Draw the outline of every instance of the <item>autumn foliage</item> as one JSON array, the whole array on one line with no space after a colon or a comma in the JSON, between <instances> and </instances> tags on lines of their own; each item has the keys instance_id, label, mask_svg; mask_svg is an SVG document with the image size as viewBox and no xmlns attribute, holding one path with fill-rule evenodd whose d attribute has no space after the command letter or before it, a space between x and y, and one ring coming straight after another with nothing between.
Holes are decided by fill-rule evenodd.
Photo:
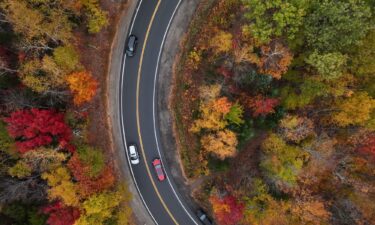
<instances>
[{"instance_id":1,"label":"autumn foliage","mask_svg":"<svg viewBox=\"0 0 375 225\"><path fill-rule=\"evenodd\" d=\"M260 67L260 71L265 74L271 75L273 77L277 79L280 79L283 73L284 74L288 69L288 67L291 62L293 57L289 49L280 43L276 41L274 41L270 43L272 44L262 46L261 49Z\"/></svg>"},{"instance_id":2,"label":"autumn foliage","mask_svg":"<svg viewBox=\"0 0 375 225\"><path fill-rule=\"evenodd\" d=\"M229 101L227 97L223 97L219 98L213 102L213 107L215 112L216 111L225 114L229 113L230 110L233 104Z\"/></svg>"},{"instance_id":3,"label":"autumn foliage","mask_svg":"<svg viewBox=\"0 0 375 225\"><path fill-rule=\"evenodd\" d=\"M215 0L203 2L198 9L183 44L183 51L175 69L176 78L173 108L178 142L182 164L187 175L192 178L205 180L193 194L200 204L215 220L215 224L252 225L270 225L375 224L374 188L375 162L375 82L375 33L373 28L374 4L364 0L353 1L317 0L281 0L277 1L255 0Z\"/></svg>"},{"instance_id":4,"label":"autumn foliage","mask_svg":"<svg viewBox=\"0 0 375 225\"><path fill-rule=\"evenodd\" d=\"M209 153L211 153L215 156L222 160L223 160L228 157L232 157L236 155L236 147L238 143L235 133L231 131L226 129L226 130L219 131L214 134L209 134L202 137L201 142L203 149Z\"/></svg>"},{"instance_id":5,"label":"autumn foliage","mask_svg":"<svg viewBox=\"0 0 375 225\"><path fill-rule=\"evenodd\" d=\"M275 98L268 98L261 95L254 96L256 97L247 100L247 105L252 111L252 115L255 117L261 116L265 116L267 115L275 112L274 109L279 103L279 100Z\"/></svg>"},{"instance_id":6,"label":"autumn foliage","mask_svg":"<svg viewBox=\"0 0 375 225\"><path fill-rule=\"evenodd\" d=\"M69 169L71 170L74 177L78 182L77 184L79 195L85 197L90 196L91 194L99 192L111 187L114 185L115 179L112 168L109 166L105 167L97 177L89 177L90 170L90 166L83 163L79 158L78 153L74 153L71 159L69 160L68 165Z\"/></svg>"},{"instance_id":7,"label":"autumn foliage","mask_svg":"<svg viewBox=\"0 0 375 225\"><path fill-rule=\"evenodd\" d=\"M52 225L73 225L80 215L80 211L77 209L72 207L68 207L64 206L61 202L57 202L42 208L42 212L49 215L47 222L47 224Z\"/></svg>"},{"instance_id":8,"label":"autumn foliage","mask_svg":"<svg viewBox=\"0 0 375 225\"><path fill-rule=\"evenodd\" d=\"M100 54L88 55L91 50L84 47L88 45L96 46L101 41L93 36L114 21L108 19L117 12L112 6L108 12L103 9L101 0L0 0L1 17L0 22L1 37L0 47L0 224L65 225L133 224L129 205L130 195L124 186L116 182L113 168L106 165L109 148L107 130L94 131L89 127L105 128L107 123L100 118L88 118L93 110L100 113L101 107L96 108L90 103L96 94L99 84L93 75L86 70L94 63L103 60L109 50L108 46L101 49ZM95 75L100 76L105 71L101 69L107 62L102 65L94 65ZM100 139L91 138L97 134L101 135ZM92 35L81 35L88 32Z\"/></svg>"},{"instance_id":9,"label":"autumn foliage","mask_svg":"<svg viewBox=\"0 0 375 225\"><path fill-rule=\"evenodd\" d=\"M375 160L375 134L372 135L368 137L364 140L363 139L363 143L358 149L357 147L357 151L362 152L360 153L368 154L371 158Z\"/></svg>"},{"instance_id":10,"label":"autumn foliage","mask_svg":"<svg viewBox=\"0 0 375 225\"><path fill-rule=\"evenodd\" d=\"M96 93L98 84L96 80L92 77L91 73L84 71L80 71L82 72L76 72L71 74L67 76L66 80L68 84L70 89L74 96L73 101L75 105L80 105L91 100L95 95Z\"/></svg>"},{"instance_id":11,"label":"autumn foliage","mask_svg":"<svg viewBox=\"0 0 375 225\"><path fill-rule=\"evenodd\" d=\"M10 136L16 139L16 144L20 153L24 153L37 147L53 144L58 144L62 148L66 148L72 151L73 147L68 144L72 137L72 131L64 121L64 115L53 110L45 110L33 108L29 110L21 110L13 112L9 117L3 120L9 124L7 128Z\"/></svg>"},{"instance_id":12,"label":"autumn foliage","mask_svg":"<svg viewBox=\"0 0 375 225\"><path fill-rule=\"evenodd\" d=\"M216 219L217 219L218 224L223 225L234 225L238 224L241 219L243 218L244 208L244 204L238 201L235 197L231 195L227 195L223 197L219 197L215 195L214 195L209 198Z\"/></svg>"}]
</instances>

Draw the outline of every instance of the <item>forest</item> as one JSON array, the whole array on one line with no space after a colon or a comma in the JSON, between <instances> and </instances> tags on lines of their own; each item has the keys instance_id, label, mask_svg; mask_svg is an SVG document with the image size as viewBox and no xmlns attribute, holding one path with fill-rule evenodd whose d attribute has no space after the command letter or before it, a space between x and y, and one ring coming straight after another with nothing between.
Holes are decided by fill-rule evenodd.
<instances>
[{"instance_id":1,"label":"forest","mask_svg":"<svg viewBox=\"0 0 375 225\"><path fill-rule=\"evenodd\" d=\"M89 127L100 119L92 116L93 100L102 85L94 75L105 76L98 71L89 71L83 59L86 53L81 47L111 24L108 12L102 9L98 0L0 0L0 224L22 225L26 224L37 225L47 224L52 225L77 225L128 224L132 213L128 203L131 197L123 183L119 180L110 158L110 153L93 143Z\"/></svg>"},{"instance_id":2,"label":"forest","mask_svg":"<svg viewBox=\"0 0 375 225\"><path fill-rule=\"evenodd\" d=\"M214 219L218 225L288 225L294 224L325 225L360 225L375 224L375 40L375 0L202 0L182 44L183 49L175 64L175 82L172 105L177 141L185 176L191 181L204 181L192 194L195 199Z\"/></svg>"}]
</instances>

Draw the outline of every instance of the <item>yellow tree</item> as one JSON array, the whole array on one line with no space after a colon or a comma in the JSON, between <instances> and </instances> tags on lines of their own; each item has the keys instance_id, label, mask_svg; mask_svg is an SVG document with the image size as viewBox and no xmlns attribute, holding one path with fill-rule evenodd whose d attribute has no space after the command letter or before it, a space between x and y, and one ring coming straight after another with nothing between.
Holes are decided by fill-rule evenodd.
<instances>
[{"instance_id":1,"label":"yellow tree","mask_svg":"<svg viewBox=\"0 0 375 225\"><path fill-rule=\"evenodd\" d=\"M108 12L105 11L101 9L100 5L98 0L81 0L83 6L84 6L86 13L85 12L87 19L87 27L89 32L92 33L97 33L101 31L104 27L108 26L109 22L108 16Z\"/></svg>"},{"instance_id":2,"label":"yellow tree","mask_svg":"<svg viewBox=\"0 0 375 225\"><path fill-rule=\"evenodd\" d=\"M31 167L33 172L44 172L52 170L57 168L61 166L62 162L64 162L67 158L68 157L66 153L60 152L53 149L41 147L42 148L35 149L31 151L24 153L21 160Z\"/></svg>"},{"instance_id":3,"label":"yellow tree","mask_svg":"<svg viewBox=\"0 0 375 225\"><path fill-rule=\"evenodd\" d=\"M200 112L200 117L194 121L194 123L190 130L196 134L202 130L211 130L215 131L223 129L228 123L225 119L225 115L229 113L233 104L233 103L228 100L228 98L224 97L219 98L221 87L220 85L212 85L208 86L204 86L200 87L200 97L202 100L199 110Z\"/></svg>"},{"instance_id":4,"label":"yellow tree","mask_svg":"<svg viewBox=\"0 0 375 225\"><path fill-rule=\"evenodd\" d=\"M35 59L31 60L21 65L20 73L19 73L22 80L23 84L27 86L36 92L40 92L39 93L53 90L57 90L65 84L65 77L66 75L59 65L55 62L54 58L46 55L41 59L43 60Z\"/></svg>"},{"instance_id":5,"label":"yellow tree","mask_svg":"<svg viewBox=\"0 0 375 225\"><path fill-rule=\"evenodd\" d=\"M26 43L30 44L29 48L40 48L49 49L48 44L49 41L56 43L62 42L67 44L72 38L72 34L71 32L72 28L67 15L61 10L57 9L51 10L47 13L42 10L32 6L25 1L17 0L6 0L1 3L2 10L3 8L5 18L12 26L15 32L21 34ZM36 42L37 46L33 46Z\"/></svg>"},{"instance_id":6,"label":"yellow tree","mask_svg":"<svg viewBox=\"0 0 375 225\"><path fill-rule=\"evenodd\" d=\"M371 114L375 108L375 100L365 92L357 92L351 96L351 97L339 100L336 105L338 112L332 114L332 121L336 124L341 127L345 127L349 125L362 125L371 118Z\"/></svg>"},{"instance_id":7,"label":"yellow tree","mask_svg":"<svg viewBox=\"0 0 375 225\"><path fill-rule=\"evenodd\" d=\"M191 131L195 133L199 133L202 129L211 130L219 130L224 128L227 124L226 120L224 120L223 113L219 111L215 111L213 107L213 102L210 102L206 103L202 102L200 106L200 118L194 121L194 123L190 130Z\"/></svg>"},{"instance_id":8,"label":"yellow tree","mask_svg":"<svg viewBox=\"0 0 375 225\"><path fill-rule=\"evenodd\" d=\"M80 105L91 100L95 95L97 90L98 83L97 82L89 72L85 71L80 71L82 72L76 72L71 74L67 76L66 80L70 89L74 96L73 99L74 104L79 105Z\"/></svg>"},{"instance_id":9,"label":"yellow tree","mask_svg":"<svg viewBox=\"0 0 375 225\"><path fill-rule=\"evenodd\" d=\"M253 63L257 65L260 63L259 58L254 52L254 46L250 45L241 45L238 44L234 45L233 53L234 61L237 64L239 64L243 62L248 62Z\"/></svg>"},{"instance_id":10,"label":"yellow tree","mask_svg":"<svg viewBox=\"0 0 375 225\"><path fill-rule=\"evenodd\" d=\"M60 167L50 172L46 172L42 174L42 178L46 180L47 180L48 185L51 187L48 191L48 196L50 200L62 200L63 203L68 206L78 206L79 204L79 197L78 197L76 188L75 184L73 184L71 180L71 176L67 168L63 167Z\"/></svg>"},{"instance_id":11,"label":"yellow tree","mask_svg":"<svg viewBox=\"0 0 375 225\"><path fill-rule=\"evenodd\" d=\"M104 191L104 192L92 195L88 199L84 201L82 205L83 213L80 218L76 221L75 225L103 225L106 220L110 218L116 209L121 203L124 199L124 197L120 191L112 192L108 191Z\"/></svg>"},{"instance_id":12,"label":"yellow tree","mask_svg":"<svg viewBox=\"0 0 375 225\"><path fill-rule=\"evenodd\" d=\"M251 187L245 194L244 200L245 202L245 209L244 216L242 222L243 224L248 225L290 225L290 221L288 221L289 214L290 210L290 202L286 201L282 201L276 200L273 196L268 193L268 187L263 181L258 178L254 178Z\"/></svg>"},{"instance_id":13,"label":"yellow tree","mask_svg":"<svg viewBox=\"0 0 375 225\"><path fill-rule=\"evenodd\" d=\"M211 153L220 159L223 160L228 157L232 157L236 155L236 148L238 143L237 138L235 133L227 129L225 130L219 131L213 134L209 134L202 137L201 142L203 149L208 152Z\"/></svg>"},{"instance_id":14,"label":"yellow tree","mask_svg":"<svg viewBox=\"0 0 375 225\"><path fill-rule=\"evenodd\" d=\"M215 54L225 53L231 50L232 48L232 41L233 37L232 34L224 31L218 31L216 35L212 38L209 44L210 46L213 50Z\"/></svg>"},{"instance_id":15,"label":"yellow tree","mask_svg":"<svg viewBox=\"0 0 375 225\"><path fill-rule=\"evenodd\" d=\"M319 199L309 199L306 201L300 200L298 199L297 201L293 202L291 209L292 214L294 219L297 224L307 224L316 225L325 224L329 224L329 221L331 214L326 208L323 201Z\"/></svg>"}]
</instances>

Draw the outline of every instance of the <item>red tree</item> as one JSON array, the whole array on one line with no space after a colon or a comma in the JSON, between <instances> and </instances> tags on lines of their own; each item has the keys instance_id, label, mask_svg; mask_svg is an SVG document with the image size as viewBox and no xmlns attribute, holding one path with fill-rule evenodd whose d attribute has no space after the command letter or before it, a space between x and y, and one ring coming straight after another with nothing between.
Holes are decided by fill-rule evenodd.
<instances>
[{"instance_id":1,"label":"red tree","mask_svg":"<svg viewBox=\"0 0 375 225\"><path fill-rule=\"evenodd\" d=\"M215 195L210 197L210 201L212 205L213 210L218 223L221 225L236 225L243 218L244 208L244 204L237 201L237 200L234 196L230 195L226 195L225 197L221 198L220 198Z\"/></svg>"},{"instance_id":2,"label":"red tree","mask_svg":"<svg viewBox=\"0 0 375 225\"><path fill-rule=\"evenodd\" d=\"M367 154L374 160L375 160L375 135L371 135L370 137L366 138L365 139L363 143L357 150L362 153Z\"/></svg>"},{"instance_id":3,"label":"red tree","mask_svg":"<svg viewBox=\"0 0 375 225\"><path fill-rule=\"evenodd\" d=\"M42 212L46 214L49 214L49 217L47 221L47 224L52 225L73 225L80 215L80 213L78 209L70 207L65 207L61 202L57 202L55 203L50 205L43 208Z\"/></svg>"},{"instance_id":4,"label":"red tree","mask_svg":"<svg viewBox=\"0 0 375 225\"><path fill-rule=\"evenodd\" d=\"M259 95L258 94L255 98L248 100L248 104L247 105L252 109L254 118L255 117L257 117L260 115L264 116L274 112L274 108L279 104L279 100L275 98L267 98L263 96Z\"/></svg>"},{"instance_id":5,"label":"red tree","mask_svg":"<svg viewBox=\"0 0 375 225\"><path fill-rule=\"evenodd\" d=\"M233 75L234 75L232 71L224 66L222 66L217 69L217 73L218 73L223 76L226 78L224 79L228 79L233 77Z\"/></svg>"},{"instance_id":6,"label":"red tree","mask_svg":"<svg viewBox=\"0 0 375 225\"><path fill-rule=\"evenodd\" d=\"M9 117L3 120L8 124L7 129L10 136L16 139L16 144L20 153L24 153L30 150L40 146L54 144L55 140L61 148L65 148L71 151L74 150L72 146L68 144L72 136L72 131L64 121L64 115L53 110L41 110L36 108L29 110L21 110L13 112Z\"/></svg>"}]
</instances>

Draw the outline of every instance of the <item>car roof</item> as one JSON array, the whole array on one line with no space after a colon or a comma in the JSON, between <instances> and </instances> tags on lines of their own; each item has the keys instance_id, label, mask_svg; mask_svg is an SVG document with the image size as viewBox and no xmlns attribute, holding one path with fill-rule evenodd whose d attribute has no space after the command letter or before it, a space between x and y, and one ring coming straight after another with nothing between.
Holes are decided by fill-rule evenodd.
<instances>
[{"instance_id":1,"label":"car roof","mask_svg":"<svg viewBox=\"0 0 375 225\"><path fill-rule=\"evenodd\" d=\"M129 38L128 45L129 47L133 47L136 39L137 38L133 35L132 34Z\"/></svg>"},{"instance_id":2,"label":"car roof","mask_svg":"<svg viewBox=\"0 0 375 225\"><path fill-rule=\"evenodd\" d=\"M136 154L136 149L134 145L130 145L129 148L129 152L132 154Z\"/></svg>"}]
</instances>

